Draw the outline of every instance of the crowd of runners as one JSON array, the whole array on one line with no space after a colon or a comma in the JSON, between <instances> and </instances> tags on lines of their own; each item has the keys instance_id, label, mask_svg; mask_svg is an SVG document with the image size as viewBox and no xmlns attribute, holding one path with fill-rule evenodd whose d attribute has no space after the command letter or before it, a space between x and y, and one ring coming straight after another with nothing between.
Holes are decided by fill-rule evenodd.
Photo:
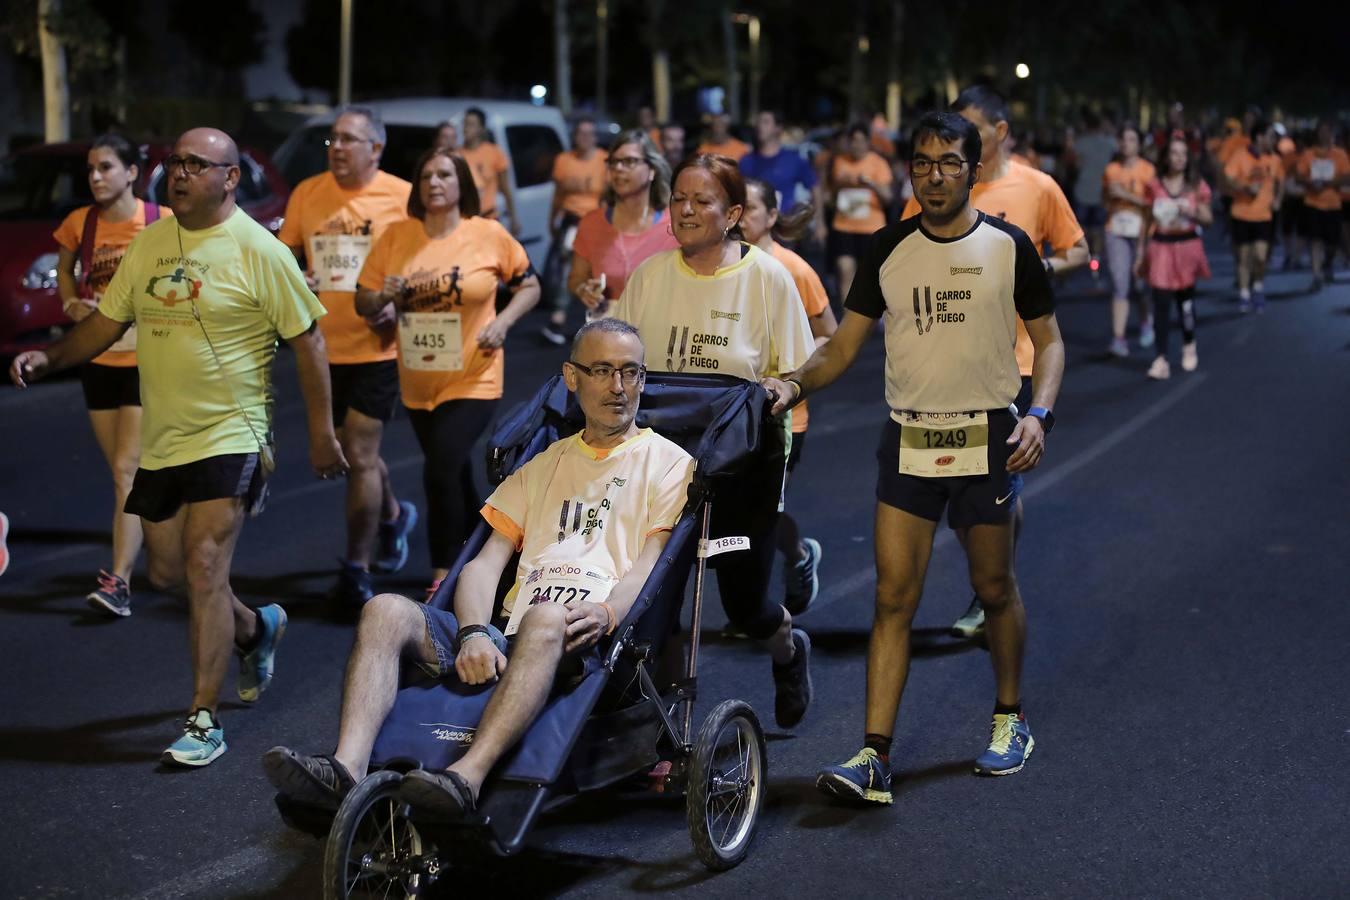
<instances>
[{"instance_id":1,"label":"crowd of runners","mask_svg":"<svg viewBox=\"0 0 1350 900\"><path fill-rule=\"evenodd\" d=\"M1297 134L1251 110L1216 136L1185 126L1180 108L1155 130L1092 115L1057 139L1015 140L1005 98L977 85L898 141L877 118L829 134L813 156L791 144L781 115L759 112L744 143L726 116L714 116L702 143L648 116L603 143L592 119L576 121L571 148L555 159L549 262L537 273L519 241L504 159L477 109L444 126L408 173L381 169L386 129L370 108L342 109L328 135L328 170L297 185L275 237L235 206L240 154L228 134L206 127L183 133L165 163L168 206L137 199L138 150L123 136L103 135L88 152L92 205L73 212L58 228L60 294L77 328L47 349L17 356L10 375L18 386L78 366L92 428L113 476L113 555L87 599L103 613L130 616L132 574L144 546L150 586L188 595L194 682L188 720L163 760L203 767L227 748L217 710L231 654L239 656L238 697L253 703L268 686L288 618L280 603L250 609L229 587L234 546L246 519L263 511L272 468L272 364L279 339L294 348L315 475L345 479L345 539L329 595L335 609L360 613L337 752L317 757L277 747L265 763L278 789L333 804L362 776L398 658L531 694L543 676L507 658L558 659L593 649L622 615L663 544L690 476L682 451L633 425L646 372L710 372L763 384L783 425L713 517L714 535L747 535L751 548L716 567L729 631L762 643L769 658L778 724L795 727L811 705L810 637L795 621L818 596L822 546L790 512L809 430L806 397L828 390L880 328L887 356L875 499L877 589L858 753L819 772L818 787L836 797L890 803L890 747L908 670L910 631L943 512L967 555L972 598L952 631L988 641L996 685L990 737L975 771L995 775L1018 772L1035 747L1019 693L1026 622L1013 564L1023 512L1022 478L1044 455L1064 366L1053 285L1078 268L1108 276L1102 331L1108 356L1129 357L1131 311L1152 379L1170 378L1172 323L1181 326L1180 369L1197 369L1196 284L1210 276L1202 235L1217 226L1231 241L1238 266L1232 295L1242 312L1263 313L1273 247L1287 269L1310 263L1312 290L1319 290L1350 243L1350 161L1329 123ZM586 412L586 428L507 480L483 503L472 450L497 416L509 370L507 340L541 301L547 313L538 335L560 349L561 370ZM587 602L497 606L490 595L514 551L523 553L516 582L557 559L583 560L602 573ZM377 578L408 566L410 539L423 524L429 593L446 577L470 532L485 518L495 535L460 579L448 619L416 599L378 593ZM495 757L486 748L463 767L413 783L409 802L468 809ZM397 495L381 452L386 429L406 416L424 456L421 498ZM504 752L539 707L491 707L494 752ZM567 528L569 504L595 492L610 515L594 527ZM780 556L786 592L770 596L771 571ZM0 513L0 573L8 523Z\"/></svg>"}]
</instances>

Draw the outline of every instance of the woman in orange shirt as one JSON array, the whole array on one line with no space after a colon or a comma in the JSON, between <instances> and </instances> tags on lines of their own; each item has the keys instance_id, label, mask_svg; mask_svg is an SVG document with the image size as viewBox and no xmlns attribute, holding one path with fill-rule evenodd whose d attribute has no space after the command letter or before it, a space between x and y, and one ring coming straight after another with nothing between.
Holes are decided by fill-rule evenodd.
<instances>
[{"instance_id":1,"label":"woman in orange shirt","mask_svg":"<svg viewBox=\"0 0 1350 900\"><path fill-rule=\"evenodd\" d=\"M1156 175L1155 167L1140 156L1140 133L1134 126L1128 124L1121 128L1118 137L1119 155L1106 166L1102 178L1102 196L1107 214L1105 226L1105 251L1113 289L1111 305L1112 338L1109 349L1112 355L1123 358L1130 355L1126 335L1131 295L1135 294L1139 310L1140 347L1147 348L1155 343L1154 327L1148 299L1136 288L1133 275L1135 250L1141 238L1144 220L1145 190Z\"/></svg>"},{"instance_id":2,"label":"woman in orange shirt","mask_svg":"<svg viewBox=\"0 0 1350 900\"><path fill-rule=\"evenodd\" d=\"M399 375L402 398L423 454L429 548L435 583L445 575L475 523L481 505L470 459L471 447L488 426L502 393L504 378L503 343L510 328L540 300L539 282L522 247L499 222L479 216L479 198L468 163L460 155L443 149L427 150L414 168L407 220L388 226L372 250L358 280L356 310L363 316L376 315L392 302L398 313ZM512 299L499 314L494 307L499 283L508 285Z\"/></svg>"},{"instance_id":3,"label":"woman in orange shirt","mask_svg":"<svg viewBox=\"0 0 1350 900\"><path fill-rule=\"evenodd\" d=\"M93 312L133 238L161 214L158 206L138 200L132 191L139 175L140 151L121 135L107 134L94 140L87 157L88 182L95 204L72 211L53 235L60 246L57 269L59 291L67 316L79 323ZM100 570L97 588L86 597L93 608L121 617L130 615L129 578L143 542L140 517L122 512L139 463L141 411L134 325L118 343L80 369L84 395L94 434L113 476L115 499L112 564L109 570Z\"/></svg>"},{"instance_id":4,"label":"woman in orange shirt","mask_svg":"<svg viewBox=\"0 0 1350 900\"><path fill-rule=\"evenodd\" d=\"M833 157L828 184L834 199L835 213L829 235L830 251L828 255L834 260L838 281L840 302L846 299L856 270L857 262L870 242L872 235L886 224L886 212L893 199L893 175L889 164L878 154L871 150L870 135L867 125L853 124L847 131L845 144L846 152Z\"/></svg>"}]
</instances>

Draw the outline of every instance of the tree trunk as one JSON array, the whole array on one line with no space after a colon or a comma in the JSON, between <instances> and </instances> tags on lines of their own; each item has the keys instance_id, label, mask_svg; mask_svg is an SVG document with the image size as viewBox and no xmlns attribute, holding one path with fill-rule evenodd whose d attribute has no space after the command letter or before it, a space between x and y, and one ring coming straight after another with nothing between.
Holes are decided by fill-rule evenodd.
<instances>
[{"instance_id":1,"label":"tree trunk","mask_svg":"<svg viewBox=\"0 0 1350 900\"><path fill-rule=\"evenodd\" d=\"M729 4L724 3L719 7L724 53L726 103L724 108L730 117L733 124L741 124L740 89L740 79L737 64L737 54L734 27L733 12Z\"/></svg>"},{"instance_id":2,"label":"tree trunk","mask_svg":"<svg viewBox=\"0 0 1350 900\"><path fill-rule=\"evenodd\" d=\"M902 31L904 4L902 0L894 0L891 4L891 34L886 95L886 117L889 128L898 132L901 127L902 103L901 61L902 57Z\"/></svg>"},{"instance_id":3,"label":"tree trunk","mask_svg":"<svg viewBox=\"0 0 1350 900\"><path fill-rule=\"evenodd\" d=\"M856 15L850 57L850 69L848 99L848 121L853 122L860 121L863 115L866 54L870 48L870 41L866 29L866 5L864 0L858 0L855 11Z\"/></svg>"},{"instance_id":4,"label":"tree trunk","mask_svg":"<svg viewBox=\"0 0 1350 900\"><path fill-rule=\"evenodd\" d=\"M652 61L654 113L658 123L670 122L671 114L671 86L669 53L663 46L653 50Z\"/></svg>"},{"instance_id":5,"label":"tree trunk","mask_svg":"<svg viewBox=\"0 0 1350 900\"><path fill-rule=\"evenodd\" d=\"M571 115L573 102L571 86L570 43L568 27L568 0L554 0L553 21L554 31L555 81L556 103L565 118Z\"/></svg>"},{"instance_id":6,"label":"tree trunk","mask_svg":"<svg viewBox=\"0 0 1350 900\"><path fill-rule=\"evenodd\" d=\"M69 141L70 136L70 107L65 50L59 39L48 28L48 18L60 13L60 0L38 0L38 17L39 39L43 78L45 139L48 143Z\"/></svg>"}]
</instances>

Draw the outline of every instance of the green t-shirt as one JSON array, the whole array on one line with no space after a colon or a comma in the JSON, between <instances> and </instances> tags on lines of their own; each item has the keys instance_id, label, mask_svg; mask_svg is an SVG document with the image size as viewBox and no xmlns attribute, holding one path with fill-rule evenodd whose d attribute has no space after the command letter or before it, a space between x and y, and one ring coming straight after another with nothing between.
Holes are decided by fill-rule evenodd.
<instances>
[{"instance_id":1,"label":"green t-shirt","mask_svg":"<svg viewBox=\"0 0 1350 900\"><path fill-rule=\"evenodd\" d=\"M132 242L101 300L100 311L114 321L137 323L141 399L143 404L141 467L152 471L225 454L256 452L259 448L254 432L265 440L270 432L271 367L279 337L288 340L306 332L325 309L307 286L291 250L238 208L223 224L195 231L182 228L175 218L163 218L143 230Z\"/></svg>"}]
</instances>

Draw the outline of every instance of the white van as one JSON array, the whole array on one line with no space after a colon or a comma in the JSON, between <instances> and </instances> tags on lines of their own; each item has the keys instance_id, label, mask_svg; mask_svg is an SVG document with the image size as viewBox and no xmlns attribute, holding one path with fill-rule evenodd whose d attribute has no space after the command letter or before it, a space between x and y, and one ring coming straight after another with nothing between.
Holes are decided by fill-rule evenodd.
<instances>
[{"instance_id":1,"label":"white van","mask_svg":"<svg viewBox=\"0 0 1350 900\"><path fill-rule=\"evenodd\" d=\"M553 194L552 167L555 157L568 145L564 120L557 108L523 102L461 98L410 98L356 103L375 110L384 121L388 136L380 167L391 173L411 181L416 160L433 142L438 124L453 121L462 136L463 111L474 106L486 113L486 125L491 138L501 147L511 164L507 176L512 186L520 229L519 237L536 269L543 271L549 241L548 216ZM332 112L309 119L283 142L274 155L275 162L290 186L327 168L326 140L335 116ZM495 205L504 212L504 200Z\"/></svg>"}]
</instances>

